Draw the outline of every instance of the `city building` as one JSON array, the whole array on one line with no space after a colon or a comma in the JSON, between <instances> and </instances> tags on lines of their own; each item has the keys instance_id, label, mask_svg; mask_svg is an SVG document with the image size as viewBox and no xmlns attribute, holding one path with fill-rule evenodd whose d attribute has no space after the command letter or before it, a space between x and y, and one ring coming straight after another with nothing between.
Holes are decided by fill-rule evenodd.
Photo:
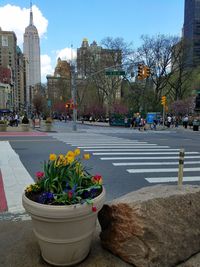
<instances>
[{"instance_id":1,"label":"city building","mask_svg":"<svg viewBox=\"0 0 200 267\"><path fill-rule=\"evenodd\" d=\"M17 70L17 53L16 49L17 45L17 39L15 33L12 31L3 31L0 27L0 78L0 82L7 88L9 87L9 95L10 93L9 102L9 108L13 110L17 109L18 105L18 87L16 82ZM6 96L5 99L7 99Z\"/></svg>"},{"instance_id":2,"label":"city building","mask_svg":"<svg viewBox=\"0 0 200 267\"><path fill-rule=\"evenodd\" d=\"M9 110L9 111L11 110L12 94L11 85L9 84L1 83L0 81L0 113L3 110Z\"/></svg>"},{"instance_id":3,"label":"city building","mask_svg":"<svg viewBox=\"0 0 200 267\"><path fill-rule=\"evenodd\" d=\"M95 74L95 72L101 73L105 73L105 71L109 68L113 69L114 68L120 68L120 67L122 63L122 57L121 50L117 49L107 49L100 47L102 46L97 45L96 41L94 41L89 45L87 38L84 38L81 47L77 49L77 69L78 77L84 79L91 76Z\"/></svg>"},{"instance_id":4,"label":"city building","mask_svg":"<svg viewBox=\"0 0 200 267\"><path fill-rule=\"evenodd\" d=\"M118 75L108 75L105 73L114 73L114 71L121 70L122 64L122 51L119 49L114 49L104 48L100 46L94 41L89 45L87 38L84 38L81 47L77 49L77 77L79 81L77 85L80 100L82 98L81 104L78 110L83 110L82 113L85 113L85 110L91 110L91 107L94 106L94 100L97 104L95 105L101 108L105 108L109 114L115 101L120 100L121 96L122 76ZM93 91L90 91L92 87Z\"/></svg>"},{"instance_id":5,"label":"city building","mask_svg":"<svg viewBox=\"0 0 200 267\"><path fill-rule=\"evenodd\" d=\"M185 0L184 17L183 36L184 40L189 47L189 49L187 49L187 65L194 67L200 65L200 1L198 0Z\"/></svg>"},{"instance_id":6,"label":"city building","mask_svg":"<svg viewBox=\"0 0 200 267\"><path fill-rule=\"evenodd\" d=\"M26 100L26 93L25 95L26 89L26 80L25 63L25 59L23 54L18 45L17 47L17 67L16 78L16 82L18 90L17 98L18 106L18 110L23 111L27 110L26 109L26 104L25 106Z\"/></svg>"},{"instance_id":7,"label":"city building","mask_svg":"<svg viewBox=\"0 0 200 267\"><path fill-rule=\"evenodd\" d=\"M54 75L47 75L47 88L48 104L49 108L53 111L59 110L61 113L61 111L65 105L64 104L71 99L71 78L70 65L66 60L62 60L58 58L56 67L55 68Z\"/></svg>"},{"instance_id":8,"label":"city building","mask_svg":"<svg viewBox=\"0 0 200 267\"><path fill-rule=\"evenodd\" d=\"M26 65L25 63L26 69L26 90L25 94L26 100L26 104L27 108L29 108L31 104L33 97L34 87L39 84L41 83L41 75L40 54L40 41L37 29L34 25L33 22L33 17L32 6L31 4L30 11L30 22L28 26L26 27L24 35L23 51L25 59Z\"/></svg>"}]
</instances>

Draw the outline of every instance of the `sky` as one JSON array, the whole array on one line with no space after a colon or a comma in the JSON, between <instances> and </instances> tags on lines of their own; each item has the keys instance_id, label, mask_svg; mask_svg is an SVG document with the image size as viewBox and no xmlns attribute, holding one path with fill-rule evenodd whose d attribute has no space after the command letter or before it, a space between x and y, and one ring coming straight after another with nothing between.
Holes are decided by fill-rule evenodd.
<instances>
[{"instance_id":1,"label":"sky","mask_svg":"<svg viewBox=\"0 0 200 267\"><path fill-rule=\"evenodd\" d=\"M125 42L133 44L133 48L137 49L141 44L141 35L144 34L151 36L155 36L158 34L172 35L181 36L184 18L184 0L56 0L32 0L33 20L35 26L37 27L40 38L41 60L41 68L42 82L46 82L46 74L53 74L56 63L58 58L69 60L76 57L76 49L80 47L83 39L87 37L89 44L96 40L99 45L101 40L107 37L117 38L118 37L123 38ZM0 0L0 26L2 30L15 31L17 38L17 43L23 52L23 36L25 29L29 24L30 10L30 0Z\"/></svg>"}]
</instances>

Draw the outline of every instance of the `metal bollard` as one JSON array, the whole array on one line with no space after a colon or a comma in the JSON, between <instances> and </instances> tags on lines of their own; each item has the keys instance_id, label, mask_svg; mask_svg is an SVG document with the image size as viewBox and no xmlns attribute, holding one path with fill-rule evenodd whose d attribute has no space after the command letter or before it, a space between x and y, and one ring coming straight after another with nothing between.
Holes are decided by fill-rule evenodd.
<instances>
[{"instance_id":1,"label":"metal bollard","mask_svg":"<svg viewBox=\"0 0 200 267\"><path fill-rule=\"evenodd\" d=\"M184 160L184 156L185 154L184 149L180 149L179 156L179 162L178 177L178 186L182 186L183 178L183 174Z\"/></svg>"}]
</instances>

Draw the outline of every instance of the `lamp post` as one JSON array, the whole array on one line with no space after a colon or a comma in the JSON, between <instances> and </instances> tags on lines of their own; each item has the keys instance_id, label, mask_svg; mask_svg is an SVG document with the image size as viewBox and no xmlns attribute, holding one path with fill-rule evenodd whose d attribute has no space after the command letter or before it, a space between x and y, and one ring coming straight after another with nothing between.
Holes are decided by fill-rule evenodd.
<instances>
[{"instance_id":1,"label":"lamp post","mask_svg":"<svg viewBox=\"0 0 200 267\"><path fill-rule=\"evenodd\" d=\"M73 110L73 131L77 131L77 125L76 120L77 122L77 105L76 96L77 92L76 83L76 79L75 66L72 62L71 64L71 86L72 94Z\"/></svg>"}]
</instances>

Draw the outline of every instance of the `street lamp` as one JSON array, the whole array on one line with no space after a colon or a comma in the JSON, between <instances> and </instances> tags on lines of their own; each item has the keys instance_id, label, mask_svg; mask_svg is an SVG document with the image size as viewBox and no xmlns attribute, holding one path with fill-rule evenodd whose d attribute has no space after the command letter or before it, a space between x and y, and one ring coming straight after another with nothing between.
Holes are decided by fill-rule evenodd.
<instances>
[{"instance_id":1,"label":"street lamp","mask_svg":"<svg viewBox=\"0 0 200 267\"><path fill-rule=\"evenodd\" d=\"M71 86L72 94L73 110L73 131L77 131L77 122L76 124L77 118L77 105L76 96L77 92L76 83L76 79L75 64L74 65L72 61L71 66Z\"/></svg>"}]
</instances>

